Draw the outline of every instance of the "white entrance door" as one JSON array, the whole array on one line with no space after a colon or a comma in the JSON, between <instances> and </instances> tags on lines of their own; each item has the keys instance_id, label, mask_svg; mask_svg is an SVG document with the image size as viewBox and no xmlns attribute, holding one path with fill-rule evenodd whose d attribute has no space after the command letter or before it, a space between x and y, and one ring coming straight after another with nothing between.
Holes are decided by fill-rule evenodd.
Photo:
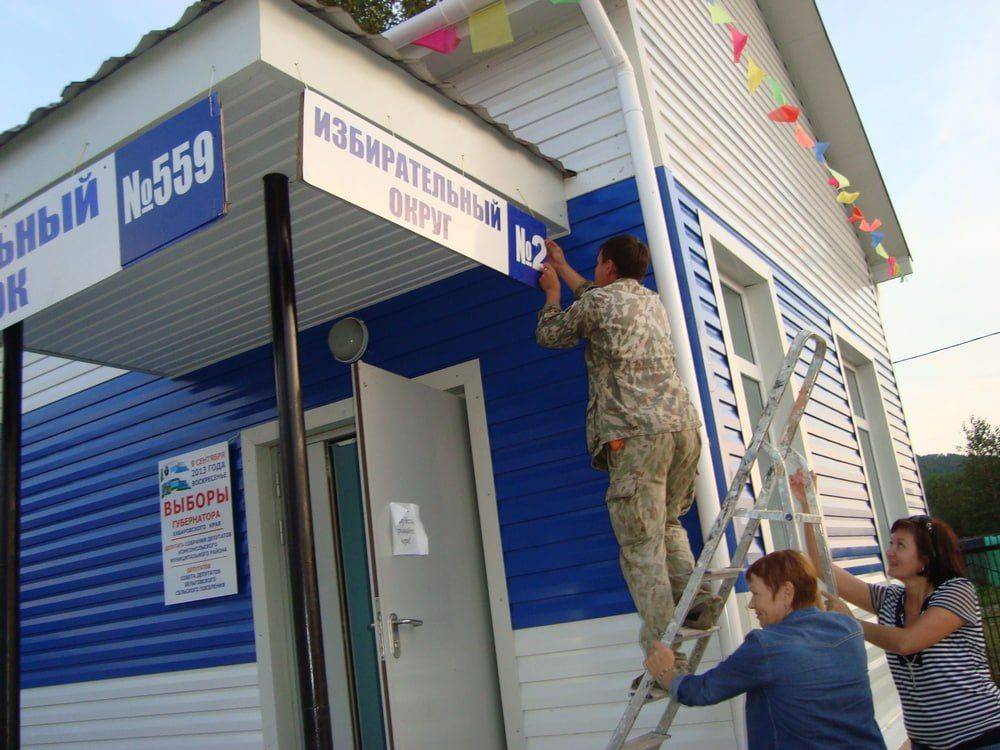
<instances>
[{"instance_id":1,"label":"white entrance door","mask_svg":"<svg viewBox=\"0 0 1000 750\"><path fill-rule=\"evenodd\" d=\"M373 594L384 643L383 682L392 748L396 750L501 750L505 742L466 412L463 399L358 362L353 371L361 470L368 522ZM394 556L390 509L392 503L416 503L430 543L427 556Z\"/></svg>"}]
</instances>

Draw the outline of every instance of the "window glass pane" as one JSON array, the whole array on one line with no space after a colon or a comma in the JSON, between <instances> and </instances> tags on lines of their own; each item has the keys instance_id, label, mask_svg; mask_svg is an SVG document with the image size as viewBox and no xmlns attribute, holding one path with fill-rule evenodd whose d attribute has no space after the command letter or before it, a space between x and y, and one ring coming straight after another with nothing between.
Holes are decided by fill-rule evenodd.
<instances>
[{"instance_id":1,"label":"window glass pane","mask_svg":"<svg viewBox=\"0 0 1000 750\"><path fill-rule=\"evenodd\" d=\"M870 435L867 430L859 428L858 433L865 465L870 484L870 494L878 509L884 508L882 492L876 463L872 447Z\"/></svg>"},{"instance_id":2,"label":"window glass pane","mask_svg":"<svg viewBox=\"0 0 1000 750\"><path fill-rule=\"evenodd\" d=\"M750 432L744 436L744 441L748 446L753 435L752 431L755 427L764 409L760 383L747 375L742 375L741 379L746 401L747 415L750 426ZM759 456L758 462L762 479L770 468L770 462L766 452L762 451Z\"/></svg>"},{"instance_id":3,"label":"window glass pane","mask_svg":"<svg viewBox=\"0 0 1000 750\"><path fill-rule=\"evenodd\" d=\"M856 416L864 419L866 415L864 410L856 374L854 370L849 369L845 369L846 378L853 410Z\"/></svg>"},{"instance_id":4,"label":"window glass pane","mask_svg":"<svg viewBox=\"0 0 1000 750\"><path fill-rule=\"evenodd\" d=\"M751 362L755 362L751 345L747 320L741 295L729 286L722 284L722 294L729 325L729 331L735 353L740 357Z\"/></svg>"}]
</instances>

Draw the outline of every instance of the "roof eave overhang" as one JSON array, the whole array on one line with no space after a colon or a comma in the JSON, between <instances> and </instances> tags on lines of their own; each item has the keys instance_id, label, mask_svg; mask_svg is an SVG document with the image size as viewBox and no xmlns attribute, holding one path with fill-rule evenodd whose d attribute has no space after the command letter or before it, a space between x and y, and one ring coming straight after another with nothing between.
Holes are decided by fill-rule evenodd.
<instances>
[{"instance_id":1,"label":"roof eave overhang","mask_svg":"<svg viewBox=\"0 0 1000 750\"><path fill-rule=\"evenodd\" d=\"M884 248L895 258L902 276L912 272L912 257L854 101L814 1L758 0L759 5L800 99L818 137L831 143L826 157L836 169L850 178L852 189L862 192L860 202L869 216L882 218L885 235ZM873 280L877 283L891 279L887 263L874 252L867 235L859 235L859 241L867 257Z\"/></svg>"}]
</instances>

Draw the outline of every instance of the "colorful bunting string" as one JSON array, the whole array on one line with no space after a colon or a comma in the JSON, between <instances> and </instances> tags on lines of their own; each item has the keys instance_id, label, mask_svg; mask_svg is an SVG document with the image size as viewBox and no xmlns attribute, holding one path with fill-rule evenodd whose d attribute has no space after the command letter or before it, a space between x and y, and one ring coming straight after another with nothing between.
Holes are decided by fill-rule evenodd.
<instances>
[{"instance_id":1,"label":"colorful bunting string","mask_svg":"<svg viewBox=\"0 0 1000 750\"><path fill-rule=\"evenodd\" d=\"M815 145L815 142L804 129L801 124L797 122L795 130L795 136L798 143L805 149L813 149Z\"/></svg>"},{"instance_id":2,"label":"colorful bunting string","mask_svg":"<svg viewBox=\"0 0 1000 750\"><path fill-rule=\"evenodd\" d=\"M837 188L844 188L850 185L848 178L832 169L829 165L826 165L831 176L830 181L831 185Z\"/></svg>"},{"instance_id":3,"label":"colorful bunting string","mask_svg":"<svg viewBox=\"0 0 1000 750\"><path fill-rule=\"evenodd\" d=\"M749 39L748 35L739 31L734 24L729 24L728 27L733 48L733 59L734 63L739 63L744 49Z\"/></svg>"},{"instance_id":4,"label":"colorful bunting string","mask_svg":"<svg viewBox=\"0 0 1000 750\"><path fill-rule=\"evenodd\" d=\"M734 20L730 14L721 6L717 2L712 2L709 7L712 23L718 25L722 25L734 23Z\"/></svg>"},{"instance_id":5,"label":"colorful bunting string","mask_svg":"<svg viewBox=\"0 0 1000 750\"><path fill-rule=\"evenodd\" d=\"M473 53L479 53L499 48L513 43L513 36L504 0L498 1L472 14L469 19L469 32Z\"/></svg>"},{"instance_id":6,"label":"colorful bunting string","mask_svg":"<svg viewBox=\"0 0 1000 750\"><path fill-rule=\"evenodd\" d=\"M767 117L776 122L790 123L797 122L800 112L798 108L787 104L778 107L770 112Z\"/></svg>"},{"instance_id":7,"label":"colorful bunting string","mask_svg":"<svg viewBox=\"0 0 1000 750\"><path fill-rule=\"evenodd\" d=\"M774 122L795 124L794 135L797 142L803 149L810 150L815 160L829 171L828 184L837 190L835 200L840 204L852 208L847 220L851 225L857 223L860 231L871 234L872 247L880 257L887 258L892 276L899 275L899 269L895 258L887 253L882 243L885 233L877 231L882 225L881 219L868 220L860 208L855 203L860 197L860 192L851 192L844 189L850 186L850 179L832 168L826 161L826 153L831 143L812 139L799 120L802 111L789 104L781 83L760 67L752 55L748 55L746 82L748 93L754 95L763 83L767 85L774 107L767 115ZM727 26L732 44L734 62L739 63L749 41L749 36L738 30L734 17L716 0L709 0L709 11L712 24Z\"/></svg>"},{"instance_id":8,"label":"colorful bunting string","mask_svg":"<svg viewBox=\"0 0 1000 750\"><path fill-rule=\"evenodd\" d=\"M773 102L774 102L775 106L781 106L787 103L787 100L784 94L783 89L780 83L770 75L765 75L765 82L770 90Z\"/></svg>"},{"instance_id":9,"label":"colorful bunting string","mask_svg":"<svg viewBox=\"0 0 1000 750\"><path fill-rule=\"evenodd\" d=\"M425 47L437 52L444 54L450 54L455 51L459 43L456 27L452 25L432 32L412 42L412 44Z\"/></svg>"},{"instance_id":10,"label":"colorful bunting string","mask_svg":"<svg viewBox=\"0 0 1000 750\"><path fill-rule=\"evenodd\" d=\"M746 82L749 95L755 94L763 83L767 85L774 108L768 112L768 118L775 122L794 124L794 137L802 148L810 151L817 162L825 166L829 173L828 183L837 190L835 200L842 205L852 207L847 222L857 224L860 231L871 234L872 247L879 256L887 259L893 277L900 273L894 257L888 254L882 243L885 233L877 231L882 225L880 218L869 221L855 203L860 196L859 192L845 191L851 181L826 163L826 153L831 143L813 140L800 121L801 109L789 104L781 83L759 66L753 56L748 55ZM498 1L472 14L469 19L469 34L473 53L486 52L512 44L514 40L507 10L504 0ZM739 30L733 17L717 0L709 0L709 11L712 24L728 27L734 63L739 64L749 43L749 35ZM412 43L443 54L452 54L460 42L455 26L448 26L417 39ZM553 5L577 3L580 0L549 0Z\"/></svg>"},{"instance_id":11,"label":"colorful bunting string","mask_svg":"<svg viewBox=\"0 0 1000 750\"><path fill-rule=\"evenodd\" d=\"M747 82L749 93L754 94L758 88L763 82L765 78L765 72L760 68L752 57L750 57L747 72Z\"/></svg>"}]
</instances>

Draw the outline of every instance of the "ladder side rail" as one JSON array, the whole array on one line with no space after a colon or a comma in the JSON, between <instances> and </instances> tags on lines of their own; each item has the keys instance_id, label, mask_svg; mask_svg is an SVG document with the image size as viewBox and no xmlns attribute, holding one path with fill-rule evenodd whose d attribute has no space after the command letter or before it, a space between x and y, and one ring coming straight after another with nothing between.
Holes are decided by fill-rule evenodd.
<instances>
[{"instance_id":1,"label":"ladder side rail","mask_svg":"<svg viewBox=\"0 0 1000 750\"><path fill-rule=\"evenodd\" d=\"M786 388L798 357L809 339L816 341L816 346L806 374L786 423L786 428L777 448L764 441L765 431L770 425L770 419L765 423L764 415L759 419L751 444L755 442L768 453L772 461L757 497L754 507L767 508L775 488L787 489L788 475L786 460L791 454L793 462L801 458L791 445L825 358L826 342L816 334L803 331L795 338L770 395L767 408L775 409ZM740 542L732 557L734 567L739 567L744 563L759 527L760 518L748 518L748 523L741 535ZM671 699L655 731L665 736L679 709L679 705ZM708 639L703 639L696 646L689 660L690 671L694 673L707 646ZM723 582L718 595L725 601L737 583L735 578ZM794 512L788 491L782 493L787 501L784 509L789 513ZM738 486L737 498L746 482L737 486L735 477L730 489L730 496ZM817 513L815 503L809 505L809 513ZM797 524L792 522L793 533L797 536ZM829 556L826 545L818 545Z\"/></svg>"},{"instance_id":2,"label":"ladder side rail","mask_svg":"<svg viewBox=\"0 0 1000 750\"><path fill-rule=\"evenodd\" d=\"M798 361L808 340L816 342L812 359L791 411L779 449L783 456L787 451L809 399L809 394L818 376L826 350L826 342L816 333L804 329L797 334L790 347L776 377L766 404L755 426L751 440L745 451L722 506L707 538L695 569L675 610L674 616L662 640L671 644L684 619L675 613L687 612L700 585L705 571L713 558L726 529L732 520L740 496L758 459L761 446L765 440L779 402L787 389ZM621 750L645 701L645 697L654 678L645 672L610 740L606 750ZM768 472L761 494L768 497L774 480L774 470ZM744 559L752 538L743 538L737 550L743 549L740 565ZM751 519L743 536L752 526L755 535L759 522ZM723 585L730 593L734 581L727 581Z\"/></svg>"}]
</instances>

